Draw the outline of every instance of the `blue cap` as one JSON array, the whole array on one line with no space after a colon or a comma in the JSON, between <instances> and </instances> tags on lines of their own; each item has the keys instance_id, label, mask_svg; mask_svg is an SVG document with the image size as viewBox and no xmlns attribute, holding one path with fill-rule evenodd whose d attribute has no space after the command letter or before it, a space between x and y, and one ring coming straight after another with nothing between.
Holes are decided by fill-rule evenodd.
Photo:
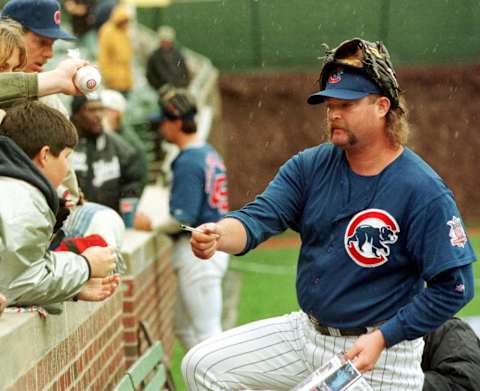
<instances>
[{"instance_id":1,"label":"blue cap","mask_svg":"<svg viewBox=\"0 0 480 391\"><path fill-rule=\"evenodd\" d=\"M380 87L363 73L355 68L341 67L336 67L329 76L325 88L313 94L308 98L307 102L312 105L316 104L323 103L325 98L332 98L344 100L356 100L364 97L370 94L377 94L384 95Z\"/></svg>"},{"instance_id":2,"label":"blue cap","mask_svg":"<svg viewBox=\"0 0 480 391\"><path fill-rule=\"evenodd\" d=\"M38 35L52 39L73 40L77 38L60 28L61 16L60 4L55 0L10 0L5 5L2 12L2 17L8 17L18 22L24 27Z\"/></svg>"}]
</instances>

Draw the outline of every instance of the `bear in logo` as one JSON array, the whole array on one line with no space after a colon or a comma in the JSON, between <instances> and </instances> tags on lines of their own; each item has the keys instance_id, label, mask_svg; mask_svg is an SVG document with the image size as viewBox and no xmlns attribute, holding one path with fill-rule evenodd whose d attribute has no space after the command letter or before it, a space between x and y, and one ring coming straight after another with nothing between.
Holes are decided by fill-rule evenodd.
<instances>
[{"instance_id":1,"label":"bear in logo","mask_svg":"<svg viewBox=\"0 0 480 391\"><path fill-rule=\"evenodd\" d=\"M390 248L384 244L394 243L397 239L396 235L388 226L374 227L367 225L360 225L355 231L353 235L348 238L347 245L353 242L357 242L358 250L361 251L365 243L370 243L371 247L371 250L375 257L378 257L382 255L388 256L390 252Z\"/></svg>"}]
</instances>

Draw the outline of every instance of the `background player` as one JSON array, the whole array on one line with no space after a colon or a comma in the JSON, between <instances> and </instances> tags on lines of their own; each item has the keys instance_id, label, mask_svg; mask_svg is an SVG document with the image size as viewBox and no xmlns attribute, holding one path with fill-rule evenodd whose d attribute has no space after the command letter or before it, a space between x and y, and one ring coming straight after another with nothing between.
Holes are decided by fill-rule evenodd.
<instances>
[{"instance_id":1,"label":"background player","mask_svg":"<svg viewBox=\"0 0 480 391\"><path fill-rule=\"evenodd\" d=\"M248 324L206 341L191 350L183 360L182 369L189 390L289 389L340 351L346 351L346 358L351 359L375 390L422 390L423 375L420 365L423 347L422 336L435 329L463 307L474 296L472 265L474 254L466 235L452 194L438 175L418 156L405 146L408 130L404 107L399 98L399 87L384 44L353 39L328 52L320 76L320 90L307 100L311 105L326 101L328 132L331 142L301 152L285 163L265 191L252 202L219 222L199 226L204 233L193 232L191 242L194 253L205 260L219 250L241 255L271 236L290 227L299 232L302 240L296 279L297 295L301 310L287 315Z\"/></svg>"},{"instance_id":2,"label":"background player","mask_svg":"<svg viewBox=\"0 0 480 391\"><path fill-rule=\"evenodd\" d=\"M180 153L172 163L172 172L173 176L170 194L170 220L159 227L164 231L172 234L174 241L172 256L173 267L177 275L177 295L175 315L175 332L187 350L204 339L221 333L222 297L222 279L228 264L228 254L220 252L213 257L211 262L202 262L191 253L189 241L190 233L180 231L180 224L197 225L210 221L216 221L223 217L228 210L227 183L224 162L212 146L197 140L195 117L197 110L195 103L185 90L166 85L160 92L160 105L165 118L161 126L161 132L165 140L180 147ZM145 214L136 214L135 229L152 229L152 222Z\"/></svg>"}]
</instances>

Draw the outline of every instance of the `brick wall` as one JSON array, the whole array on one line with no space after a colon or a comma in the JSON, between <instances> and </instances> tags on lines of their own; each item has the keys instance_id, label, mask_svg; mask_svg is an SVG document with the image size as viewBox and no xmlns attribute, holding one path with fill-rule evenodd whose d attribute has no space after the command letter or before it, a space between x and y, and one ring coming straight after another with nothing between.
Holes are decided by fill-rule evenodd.
<instances>
[{"instance_id":1,"label":"brick wall","mask_svg":"<svg viewBox=\"0 0 480 391\"><path fill-rule=\"evenodd\" d=\"M151 338L155 340L161 340L168 358L173 353L174 343L174 338L172 330L173 322L173 312L176 284L170 261L170 249L167 248L159 254L158 259L139 274L124 278L124 283L127 288L124 292L124 300L123 307L124 315L123 319L126 362L127 369L138 357L138 348L139 342L143 351L146 344L144 335L138 334L139 322L142 321L146 326Z\"/></svg>"},{"instance_id":2,"label":"brick wall","mask_svg":"<svg viewBox=\"0 0 480 391\"><path fill-rule=\"evenodd\" d=\"M139 342L143 352L146 346L145 336L140 335L140 342L137 336L140 321L145 322L152 340L161 340L169 359L174 349L173 320L176 282L170 261L171 242L164 236L158 233L143 233L129 230L122 251L127 261L127 273L122 278L122 287L109 299L101 303L73 302L65 303L62 315L49 315L43 320L36 313L4 314L0 317L0 389L9 391L54 390L82 391L87 390L111 390L125 373L126 368L137 359L137 346Z\"/></svg>"},{"instance_id":3,"label":"brick wall","mask_svg":"<svg viewBox=\"0 0 480 391\"><path fill-rule=\"evenodd\" d=\"M122 323L122 296L118 291L105 305L100 307L67 338L57 345L53 346L51 350L31 369L12 385L8 390L39 390L44 389L55 390L107 390L112 388L124 374L124 361Z\"/></svg>"}]
</instances>

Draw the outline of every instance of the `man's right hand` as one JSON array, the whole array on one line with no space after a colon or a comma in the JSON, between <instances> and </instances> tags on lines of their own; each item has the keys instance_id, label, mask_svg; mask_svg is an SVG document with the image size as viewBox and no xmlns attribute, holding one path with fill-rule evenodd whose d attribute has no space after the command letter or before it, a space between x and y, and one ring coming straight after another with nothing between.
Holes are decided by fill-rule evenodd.
<instances>
[{"instance_id":1,"label":"man's right hand","mask_svg":"<svg viewBox=\"0 0 480 391\"><path fill-rule=\"evenodd\" d=\"M65 59L58 64L56 68L50 71L44 72L38 74L38 95L43 96L58 93L62 93L70 95L82 95L81 91L77 89L74 83L74 77L77 71L88 64L87 60L75 59Z\"/></svg>"},{"instance_id":2,"label":"man's right hand","mask_svg":"<svg viewBox=\"0 0 480 391\"><path fill-rule=\"evenodd\" d=\"M120 276L117 274L102 278L90 278L83 286L80 291L76 296L78 300L89 301L101 301L111 296L115 292L118 287L120 283Z\"/></svg>"},{"instance_id":3,"label":"man's right hand","mask_svg":"<svg viewBox=\"0 0 480 391\"><path fill-rule=\"evenodd\" d=\"M94 246L85 250L82 254L87 259L90 264L91 272L91 277L106 277L109 273L113 271L116 265L116 258L115 249L112 247L106 247Z\"/></svg>"},{"instance_id":4,"label":"man's right hand","mask_svg":"<svg viewBox=\"0 0 480 391\"><path fill-rule=\"evenodd\" d=\"M74 78L77 71L88 64L88 62L84 60L78 59L66 59L59 63L57 67L54 70L58 76L59 84L61 88L61 92L65 94L74 95L80 95L83 93L78 90L73 81Z\"/></svg>"},{"instance_id":5,"label":"man's right hand","mask_svg":"<svg viewBox=\"0 0 480 391\"><path fill-rule=\"evenodd\" d=\"M219 226L215 223L208 223L200 225L196 228L203 233L197 232L192 232L190 243L193 252L198 258L203 259L209 259L214 255L218 248L218 241L220 237Z\"/></svg>"}]
</instances>

